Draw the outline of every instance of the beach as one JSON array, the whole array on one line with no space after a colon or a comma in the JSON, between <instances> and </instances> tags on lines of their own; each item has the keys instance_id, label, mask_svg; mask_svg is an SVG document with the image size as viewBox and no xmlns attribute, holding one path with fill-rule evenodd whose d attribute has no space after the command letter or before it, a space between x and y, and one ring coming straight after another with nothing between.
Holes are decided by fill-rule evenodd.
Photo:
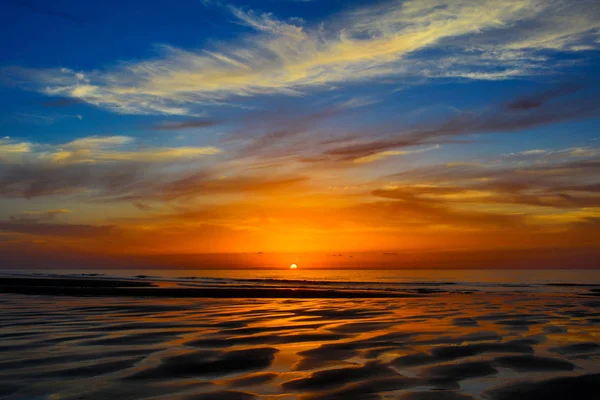
<instances>
[{"instance_id":1,"label":"beach","mask_svg":"<svg viewBox=\"0 0 600 400\"><path fill-rule=\"evenodd\" d=\"M383 298L381 287L370 295L353 298L342 290L328 290L327 299L314 294L322 289L306 289L303 295L293 298L261 296L261 290L219 287L220 294L231 289L232 297L162 297L134 295L136 290L187 290L183 287L149 280L51 279L36 277L29 282L4 280L0 302L3 311L0 326L0 395L2 399L173 399L190 400L213 399L392 399L415 400L456 399L594 399L600 387L600 300L593 285L573 291L546 291L542 292L445 290L438 292L393 292ZM94 296L87 289L128 291L124 296ZM53 288L54 293L34 294L34 288ZM18 294L17 288L29 287L29 294ZM253 297L243 297L239 291L244 290ZM57 287L69 292L56 293ZM197 293L208 288L193 288Z\"/></svg>"}]
</instances>

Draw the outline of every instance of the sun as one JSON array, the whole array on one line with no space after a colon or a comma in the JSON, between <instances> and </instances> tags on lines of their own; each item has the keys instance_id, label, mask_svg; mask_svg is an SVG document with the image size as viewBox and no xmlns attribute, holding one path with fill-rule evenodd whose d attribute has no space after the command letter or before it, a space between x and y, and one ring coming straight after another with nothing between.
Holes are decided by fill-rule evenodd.
<instances>
[{"instance_id":1,"label":"sun","mask_svg":"<svg viewBox=\"0 0 600 400\"><path fill-rule=\"evenodd\" d=\"M290 267L290 269L296 269L299 267L295 264L291 264Z\"/></svg>"}]
</instances>

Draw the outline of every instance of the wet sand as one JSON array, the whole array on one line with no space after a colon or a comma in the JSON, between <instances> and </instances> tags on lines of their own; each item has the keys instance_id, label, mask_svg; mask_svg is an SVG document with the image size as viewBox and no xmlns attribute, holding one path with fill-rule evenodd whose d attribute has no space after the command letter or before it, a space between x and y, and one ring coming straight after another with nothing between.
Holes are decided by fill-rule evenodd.
<instances>
[{"instance_id":1,"label":"wet sand","mask_svg":"<svg viewBox=\"0 0 600 400\"><path fill-rule=\"evenodd\" d=\"M440 294L409 298L297 298L293 299L255 298L109 298L6 294L0 294L0 399L151 399L155 400L258 399L401 399L405 400L470 399L506 400L596 399L600 389L600 300L582 295L504 293ZM149 287L116 287L132 291ZM116 289L94 286L98 290Z\"/></svg>"}]
</instances>

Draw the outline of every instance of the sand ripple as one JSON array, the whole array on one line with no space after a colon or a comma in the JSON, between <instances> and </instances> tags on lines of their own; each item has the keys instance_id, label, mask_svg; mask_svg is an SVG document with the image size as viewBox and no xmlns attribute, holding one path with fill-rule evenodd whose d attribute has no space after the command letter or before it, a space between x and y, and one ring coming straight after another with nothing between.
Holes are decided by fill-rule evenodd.
<instances>
[{"instance_id":1,"label":"sand ripple","mask_svg":"<svg viewBox=\"0 0 600 400\"><path fill-rule=\"evenodd\" d=\"M498 294L457 294L440 297L367 299L174 299L48 297L1 294L0 299L0 398L8 400L43 399L149 399L156 400L301 399L337 399L472 400L595 398L600 391L600 328L596 302L582 296Z\"/></svg>"}]
</instances>

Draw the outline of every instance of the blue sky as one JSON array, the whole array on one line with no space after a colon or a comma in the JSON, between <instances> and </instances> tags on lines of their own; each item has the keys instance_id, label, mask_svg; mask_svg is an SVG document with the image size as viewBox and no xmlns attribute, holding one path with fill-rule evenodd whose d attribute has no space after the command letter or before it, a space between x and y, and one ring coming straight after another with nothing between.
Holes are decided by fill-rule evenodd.
<instances>
[{"instance_id":1,"label":"blue sky","mask_svg":"<svg viewBox=\"0 0 600 400\"><path fill-rule=\"evenodd\" d=\"M473 234L489 235L485 246L519 247L518 241L496 241L515 228L535 238L527 247L554 246L563 234L575 239L594 230L600 214L596 163L600 154L599 116L600 7L596 1L534 0L463 1L423 0L347 1L343 0L235 1L208 0L103 2L12 0L0 4L0 241L7 248L25 246L96 251L99 242L124 239L131 252L148 251L136 225L186 244L160 247L162 252L257 251L296 251L397 249L409 234L418 236L410 248L468 248ZM323 227L305 213L326 207L336 227ZM303 246L288 246L272 239L275 234L293 241L302 238ZM384 207L393 207L398 220L382 218ZM82 230L81 244L66 232ZM374 233L375 238L362 247L360 237ZM216 239L212 245L202 245L206 234ZM449 235L464 237L443 245ZM321 243L334 236L331 250Z\"/></svg>"}]
</instances>

